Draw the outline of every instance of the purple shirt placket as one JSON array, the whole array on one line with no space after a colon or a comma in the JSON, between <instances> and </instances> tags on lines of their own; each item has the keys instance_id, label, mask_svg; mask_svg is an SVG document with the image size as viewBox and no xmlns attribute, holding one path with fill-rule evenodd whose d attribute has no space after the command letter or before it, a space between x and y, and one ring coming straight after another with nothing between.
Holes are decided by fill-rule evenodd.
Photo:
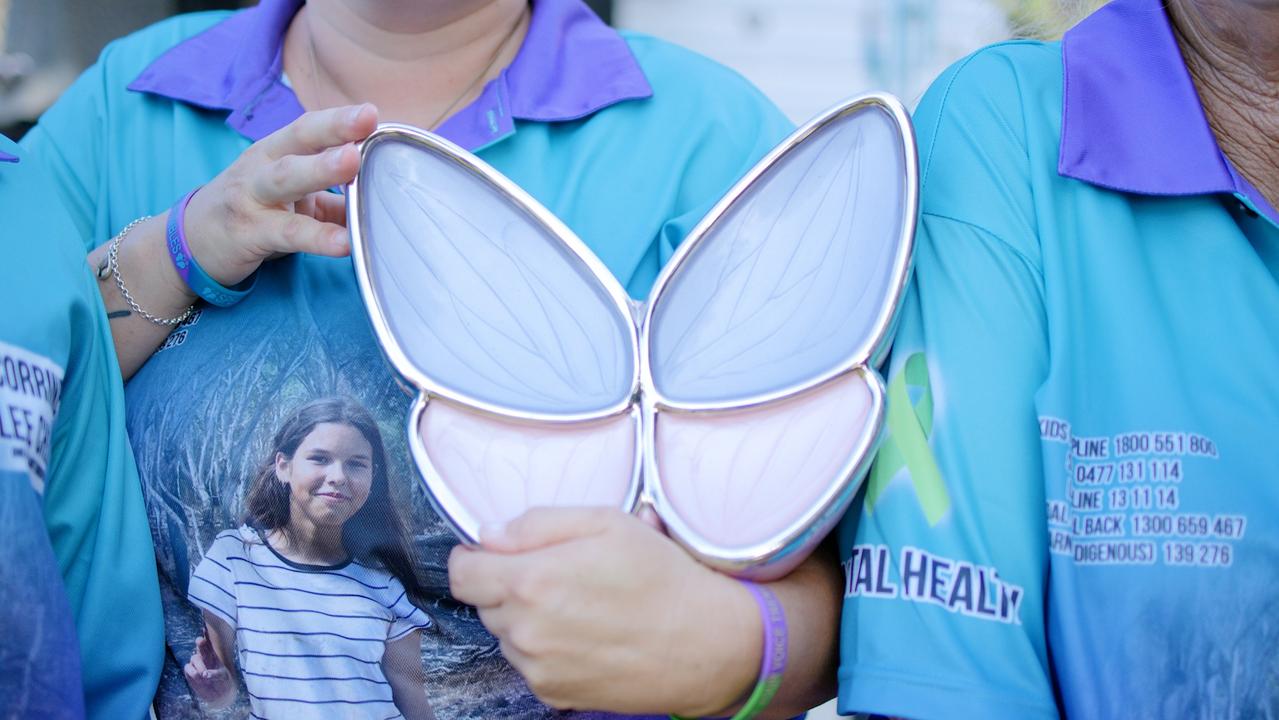
<instances>
[{"instance_id":1,"label":"purple shirt placket","mask_svg":"<svg viewBox=\"0 0 1279 720\"><path fill-rule=\"evenodd\" d=\"M1210 194L1235 194L1278 223L1279 215L1254 186L1241 176L1222 152L1204 114L1199 96L1182 56L1162 0L1115 0L1066 33L1062 42L1064 77L1062 126L1058 173L1121 192L1175 196Z\"/></svg>"}]
</instances>

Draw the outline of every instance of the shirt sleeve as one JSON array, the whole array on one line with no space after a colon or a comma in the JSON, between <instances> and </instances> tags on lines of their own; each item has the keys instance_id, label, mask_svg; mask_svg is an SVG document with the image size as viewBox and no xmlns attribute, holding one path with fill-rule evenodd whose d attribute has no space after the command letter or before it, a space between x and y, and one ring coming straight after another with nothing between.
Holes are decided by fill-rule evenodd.
<instances>
[{"instance_id":1,"label":"shirt sleeve","mask_svg":"<svg viewBox=\"0 0 1279 720\"><path fill-rule=\"evenodd\" d=\"M681 189L684 198L679 213L664 222L658 246L661 265L665 265L688 234L741 178L794 130L793 124L770 103L761 102L743 121L735 133L719 132L710 133L705 143L694 155L686 170Z\"/></svg>"},{"instance_id":2,"label":"shirt sleeve","mask_svg":"<svg viewBox=\"0 0 1279 720\"><path fill-rule=\"evenodd\" d=\"M937 81L916 112L923 179L922 214L917 236L915 276L905 298L898 333L887 369L887 436L866 485L863 504L854 507L839 532L846 577L839 682L841 711L914 718L993 717L1057 718L1045 637L1046 532L1044 492L1035 395L1047 375L1048 356L1042 275L1026 169L1028 150L1018 105L1018 85L1004 53L986 51L951 69Z\"/></svg>"},{"instance_id":3,"label":"shirt sleeve","mask_svg":"<svg viewBox=\"0 0 1279 720\"><path fill-rule=\"evenodd\" d=\"M236 533L228 531L220 534L210 546L192 576L188 590L188 598L195 605L218 616L229 624L233 630L237 627L237 602L235 592L234 576L230 558L236 545L242 545L241 541Z\"/></svg>"},{"instance_id":4,"label":"shirt sleeve","mask_svg":"<svg viewBox=\"0 0 1279 720\"><path fill-rule=\"evenodd\" d=\"M71 339L64 382L58 395L58 408L43 501L44 519L75 619L81 653L85 699L90 715L101 717L137 717L146 714L163 662L163 622L154 553L135 463L126 437L123 388L102 300L73 230L63 221L64 209L56 197L49 197L49 184L30 153L24 153L24 163L31 159L37 170L40 206L24 209L39 214L46 233L30 242L43 242L66 261L58 276L45 278L46 282L71 284L76 299L62 320L68 326ZM130 622L120 623L119 608L128 606Z\"/></svg>"},{"instance_id":5,"label":"shirt sleeve","mask_svg":"<svg viewBox=\"0 0 1279 720\"><path fill-rule=\"evenodd\" d=\"M97 238L99 226L106 220L99 213L101 200L108 197L103 168L105 136L109 126L105 105L106 64L112 47L108 47L99 61L85 71L40 118L38 124L23 137L21 144L32 161L39 164L50 178L59 203L74 226L77 235L87 252L107 238Z\"/></svg>"},{"instance_id":6,"label":"shirt sleeve","mask_svg":"<svg viewBox=\"0 0 1279 720\"><path fill-rule=\"evenodd\" d=\"M414 630L427 628L432 625L432 621L426 613L411 602L401 582L393 576L389 581L387 591L394 600L389 608L391 616L391 623L388 629L387 642L399 639Z\"/></svg>"},{"instance_id":7,"label":"shirt sleeve","mask_svg":"<svg viewBox=\"0 0 1279 720\"><path fill-rule=\"evenodd\" d=\"M676 186L669 211L644 262L649 272L637 272L626 289L632 298L647 298L652 279L671 257L690 232L746 173L794 130L795 126L763 93L734 72L681 49L666 48L676 56L675 62L668 60L661 69L645 67L654 86L654 99L646 102L679 103L684 135L673 141L666 132L661 142L677 142L681 147L672 155L681 159L678 168L671 168L670 181ZM673 111L669 107L655 112L656 122L667 122ZM672 75L698 79L686 85L681 81L672 82ZM689 111L693 103L701 103L696 111Z\"/></svg>"}]
</instances>

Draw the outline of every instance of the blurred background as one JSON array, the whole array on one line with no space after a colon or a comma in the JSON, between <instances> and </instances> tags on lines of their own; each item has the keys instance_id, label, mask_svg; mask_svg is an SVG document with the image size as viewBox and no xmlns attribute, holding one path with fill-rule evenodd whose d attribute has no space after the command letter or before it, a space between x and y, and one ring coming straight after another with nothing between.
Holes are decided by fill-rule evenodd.
<instances>
[{"instance_id":1,"label":"blurred background","mask_svg":"<svg viewBox=\"0 0 1279 720\"><path fill-rule=\"evenodd\" d=\"M617 0L611 4L615 26L645 31L701 52L745 74L797 122L807 119L846 97L873 89L892 91L911 107L933 79L950 63L979 47L1015 35L1053 35L1080 4L1077 0L785 0Z\"/></svg>"},{"instance_id":2,"label":"blurred background","mask_svg":"<svg viewBox=\"0 0 1279 720\"><path fill-rule=\"evenodd\" d=\"M932 79L947 65L980 46L1013 36L1054 37L1101 0L587 0L597 13L615 26L650 33L701 52L741 72L775 100L797 123L846 97L873 89L889 90L912 107ZM17 140L109 41L174 13L241 7L254 3L234 0L0 0L0 132ZM835 718L832 705L811 712L810 720Z\"/></svg>"},{"instance_id":3,"label":"blurred background","mask_svg":"<svg viewBox=\"0 0 1279 720\"><path fill-rule=\"evenodd\" d=\"M934 76L951 62L978 47L1014 35L1053 36L1098 0L755 0L587 0L597 13L618 27L651 33L694 49L740 71L765 91L796 121L802 121L840 99L871 89L888 89L911 106ZM240 0L0 0L0 132L16 139L111 40L174 13L240 7L253 3Z\"/></svg>"}]
</instances>

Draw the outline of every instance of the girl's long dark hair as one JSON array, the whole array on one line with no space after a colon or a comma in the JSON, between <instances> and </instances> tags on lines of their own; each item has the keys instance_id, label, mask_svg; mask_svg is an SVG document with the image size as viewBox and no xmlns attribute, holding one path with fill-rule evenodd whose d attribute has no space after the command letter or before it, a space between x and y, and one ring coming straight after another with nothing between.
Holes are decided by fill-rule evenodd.
<instances>
[{"instance_id":1,"label":"girl's long dark hair","mask_svg":"<svg viewBox=\"0 0 1279 720\"><path fill-rule=\"evenodd\" d=\"M404 525L391 500L385 451L380 432L371 414L359 403L343 397L332 397L313 401L297 409L282 425L274 437L271 449L256 476L245 502L244 523L261 530L280 530L292 544L289 532L290 506L290 488L278 479L275 469L277 453L291 459L301 444L317 425L327 423L348 425L358 430L369 443L372 453L372 478L370 492L365 504L343 525L342 538L344 547L351 558L365 565L379 566L401 581L411 602L424 610L429 601L416 572L412 545Z\"/></svg>"}]
</instances>

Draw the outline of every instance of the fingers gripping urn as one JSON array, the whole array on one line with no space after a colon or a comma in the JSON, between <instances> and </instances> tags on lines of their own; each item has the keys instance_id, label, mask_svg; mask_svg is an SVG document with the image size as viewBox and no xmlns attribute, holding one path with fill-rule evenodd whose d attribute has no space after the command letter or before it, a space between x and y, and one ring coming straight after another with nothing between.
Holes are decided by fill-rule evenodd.
<instances>
[{"instance_id":1,"label":"fingers gripping urn","mask_svg":"<svg viewBox=\"0 0 1279 720\"><path fill-rule=\"evenodd\" d=\"M437 510L466 542L477 542L480 526L505 522L534 506L610 506L632 511L651 505L675 539L710 567L741 577L765 580L783 575L805 558L848 507L868 468L884 423L884 386L876 368L884 358L910 268L917 211L917 153L908 114L893 97L874 93L845 102L805 125L765 157L694 228L657 279L647 304L632 303L616 279L573 232L520 188L476 157L435 135L406 126L383 125L363 145L361 170L350 191L348 209L356 273L372 323L390 363L416 396L408 421L409 445Z\"/></svg>"}]
</instances>

